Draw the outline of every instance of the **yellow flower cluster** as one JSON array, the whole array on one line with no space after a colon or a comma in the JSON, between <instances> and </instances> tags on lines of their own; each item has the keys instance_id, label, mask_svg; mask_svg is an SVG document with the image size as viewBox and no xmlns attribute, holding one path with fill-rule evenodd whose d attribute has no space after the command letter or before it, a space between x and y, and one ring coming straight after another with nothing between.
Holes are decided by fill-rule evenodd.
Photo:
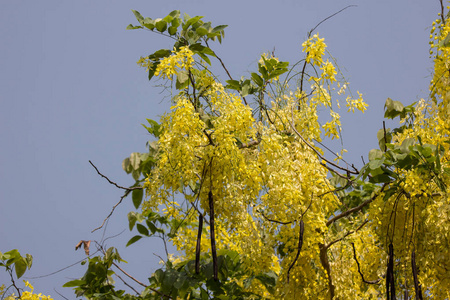
<instances>
[{"instance_id":1,"label":"yellow flower cluster","mask_svg":"<svg viewBox=\"0 0 450 300\"><path fill-rule=\"evenodd\" d=\"M149 58L147 57L140 57L140 58L137 62L138 65L142 67L146 68L147 73L149 70L153 65L153 64Z\"/></svg>"},{"instance_id":2,"label":"yellow flower cluster","mask_svg":"<svg viewBox=\"0 0 450 300\"><path fill-rule=\"evenodd\" d=\"M318 34L315 34L304 42L302 44L303 48L303 52L307 52L306 60L309 64L310 63L312 59L314 65L318 65L318 66L322 65L323 61L323 56L325 52L326 46L324 42L324 38L320 39Z\"/></svg>"},{"instance_id":3,"label":"yellow flower cluster","mask_svg":"<svg viewBox=\"0 0 450 300\"><path fill-rule=\"evenodd\" d=\"M25 291L22 293L20 298L14 295L14 294L3 299L7 300L52 300L54 299L49 296L47 296L40 294L42 293L36 294L33 293L34 289L34 288L28 281L24 281L25 285L29 288L30 288L30 291ZM0 292L2 292L1 289Z\"/></svg>"},{"instance_id":4,"label":"yellow flower cluster","mask_svg":"<svg viewBox=\"0 0 450 300\"><path fill-rule=\"evenodd\" d=\"M155 71L155 76L160 76L163 78L173 79L173 75L177 75L180 70L183 69L187 71L190 69L194 61L193 57L194 53L186 46L182 46L178 51L175 49L173 50L171 55L160 60L158 65ZM140 66L146 68L147 72L154 64L148 57L142 57L136 62Z\"/></svg>"},{"instance_id":5,"label":"yellow flower cluster","mask_svg":"<svg viewBox=\"0 0 450 300\"><path fill-rule=\"evenodd\" d=\"M327 59L327 61L323 64L321 68L323 72L322 74L322 78L330 80L330 83L332 83L337 80L336 79L335 76L337 73L333 64Z\"/></svg>"},{"instance_id":6,"label":"yellow flower cluster","mask_svg":"<svg viewBox=\"0 0 450 300\"><path fill-rule=\"evenodd\" d=\"M362 97L362 95L358 90L357 93L359 97L356 99L352 99L349 95L346 99L346 105L348 108L348 112L354 112L356 108L358 110L359 110L364 113L368 106L369 105L365 103Z\"/></svg>"},{"instance_id":7,"label":"yellow flower cluster","mask_svg":"<svg viewBox=\"0 0 450 300\"><path fill-rule=\"evenodd\" d=\"M334 111L330 111L330 115L332 119L332 120L325 123L322 127L324 128L325 132L325 136L332 137L332 139L339 139L340 127L341 129L340 115Z\"/></svg>"},{"instance_id":8,"label":"yellow flower cluster","mask_svg":"<svg viewBox=\"0 0 450 300\"><path fill-rule=\"evenodd\" d=\"M193 62L194 62L193 53L187 46L182 46L178 52L175 48L172 52L174 53L172 55L161 60L157 67L155 72L155 76L162 76L162 78L168 78L172 80L173 76L177 74L179 69L189 70Z\"/></svg>"}]
</instances>

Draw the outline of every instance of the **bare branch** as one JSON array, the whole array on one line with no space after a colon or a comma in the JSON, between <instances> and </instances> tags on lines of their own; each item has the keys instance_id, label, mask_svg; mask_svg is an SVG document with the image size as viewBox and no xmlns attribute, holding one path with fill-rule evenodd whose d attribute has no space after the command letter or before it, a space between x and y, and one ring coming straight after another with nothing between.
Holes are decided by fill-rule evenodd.
<instances>
[{"instance_id":1,"label":"bare branch","mask_svg":"<svg viewBox=\"0 0 450 300\"><path fill-rule=\"evenodd\" d=\"M233 79L225 65L222 60L209 46L208 42L206 40L205 42L206 44L208 48L209 48L214 52L214 56L218 59L221 64L223 68L226 72L228 76L231 79L229 80L233 80ZM248 105L248 104L245 98L246 97L242 97L244 101L245 105L249 106Z\"/></svg>"},{"instance_id":2,"label":"bare branch","mask_svg":"<svg viewBox=\"0 0 450 300\"><path fill-rule=\"evenodd\" d=\"M331 18L345 10L351 7L357 7L357 5L350 5L346 7L331 15L327 17L321 21L313 28L309 31L308 36L309 38L313 31L319 27L317 26L319 26L326 21Z\"/></svg>"},{"instance_id":3,"label":"bare branch","mask_svg":"<svg viewBox=\"0 0 450 300\"><path fill-rule=\"evenodd\" d=\"M132 276L130 275L116 264L115 262L111 263L117 268L124 274L131 279L140 285L151 290L152 291L160 295L169 299L173 299L173 298L163 293L144 284Z\"/></svg>"},{"instance_id":4,"label":"bare branch","mask_svg":"<svg viewBox=\"0 0 450 300\"><path fill-rule=\"evenodd\" d=\"M92 233L100 229L104 226L106 222L112 215L117 206L120 205L123 200L123 199L127 197L131 190L127 190L117 203L114 205L111 211L107 217L105 218L100 226L92 230L91 233Z\"/></svg>"},{"instance_id":5,"label":"bare branch","mask_svg":"<svg viewBox=\"0 0 450 300\"><path fill-rule=\"evenodd\" d=\"M130 191L139 189L143 189L143 187L134 187L128 188L120 186L114 182L112 181L106 176L101 173L100 172L94 164L89 160L89 162L95 169L100 176L104 178L111 184L117 187L118 188L123 189L127 191Z\"/></svg>"}]
</instances>

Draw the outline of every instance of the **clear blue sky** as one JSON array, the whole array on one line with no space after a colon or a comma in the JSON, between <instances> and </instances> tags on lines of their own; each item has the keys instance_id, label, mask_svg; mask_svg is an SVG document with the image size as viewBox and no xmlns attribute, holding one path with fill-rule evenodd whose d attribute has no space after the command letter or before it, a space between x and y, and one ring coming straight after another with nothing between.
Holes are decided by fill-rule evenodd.
<instances>
[{"instance_id":1,"label":"clear blue sky","mask_svg":"<svg viewBox=\"0 0 450 300\"><path fill-rule=\"evenodd\" d=\"M213 46L228 66L234 78L248 74L261 53L276 48L276 53L283 61L295 61L301 58L301 44L308 30L324 18L348 5L357 5L321 25L318 30L350 82L352 89L361 91L370 107L366 113L343 118L345 148L349 150L347 160L360 163L360 155L367 157L368 150L377 147L376 132L382 126L383 106L387 96L408 104L426 96L432 66L428 51L429 28L439 10L439 0L317 1L280 0L276 1L208 1L204 0L142 1L18 1L6 0L0 3L0 251L4 252L15 248L34 256L34 265L24 277L34 277L49 274L74 263L84 257L83 251L73 251L78 240L100 240L103 232L89 233L98 226L121 196L121 192L99 177L87 161L92 160L103 173L124 186L132 184L133 180L121 170L121 161L132 152L145 150L145 143L150 138L141 124L148 118L157 119L169 106L152 82L148 82L145 71L135 64L138 59L161 48L169 48L172 42L155 34L140 30L126 31L125 27L131 23L136 24L131 8L153 18L163 17L176 8L191 15L202 15L215 24L229 24L223 44ZM129 248L124 247L130 236L126 215L133 208L129 199L115 211L105 235L112 236L126 230L119 237L109 240L107 245L117 247L129 264L122 266L143 282L157 266L158 258L151 253L164 254L158 239L141 241ZM54 275L30 280L38 291L59 298L54 289L69 298L74 298L72 290L61 287L64 282L82 276L84 269L77 265ZM0 271L0 284L9 282L6 273Z\"/></svg>"}]
</instances>

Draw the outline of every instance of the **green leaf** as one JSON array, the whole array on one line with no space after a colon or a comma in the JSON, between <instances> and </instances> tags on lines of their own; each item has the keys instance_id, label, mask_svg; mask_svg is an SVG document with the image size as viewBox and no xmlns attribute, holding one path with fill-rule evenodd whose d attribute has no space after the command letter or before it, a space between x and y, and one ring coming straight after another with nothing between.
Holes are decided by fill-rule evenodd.
<instances>
[{"instance_id":1,"label":"green leaf","mask_svg":"<svg viewBox=\"0 0 450 300\"><path fill-rule=\"evenodd\" d=\"M199 26L196 30L196 33L201 36L203 36L207 34L208 32L208 30L202 26L200 28Z\"/></svg>"},{"instance_id":2,"label":"green leaf","mask_svg":"<svg viewBox=\"0 0 450 300\"><path fill-rule=\"evenodd\" d=\"M151 119L147 119L147 121L150 125L151 126L147 126L143 124L140 124L147 129L147 131L155 137L157 138L160 136L161 132L161 125L159 124L155 121ZM141 160L143 160L142 158L141 156Z\"/></svg>"},{"instance_id":3,"label":"green leaf","mask_svg":"<svg viewBox=\"0 0 450 300\"><path fill-rule=\"evenodd\" d=\"M126 247L127 247L132 244L138 241L143 237L139 235L136 235L130 239L126 245Z\"/></svg>"},{"instance_id":4,"label":"green leaf","mask_svg":"<svg viewBox=\"0 0 450 300\"><path fill-rule=\"evenodd\" d=\"M175 35L177 32L177 27L171 26L168 28L168 31L170 35Z\"/></svg>"},{"instance_id":5,"label":"green leaf","mask_svg":"<svg viewBox=\"0 0 450 300\"><path fill-rule=\"evenodd\" d=\"M142 235L149 236L149 232L147 228L141 224L136 224L136 225L138 232L142 234Z\"/></svg>"},{"instance_id":6,"label":"green leaf","mask_svg":"<svg viewBox=\"0 0 450 300\"><path fill-rule=\"evenodd\" d=\"M143 19L142 15L138 12L139 11L133 10L132 11L136 18L139 22L141 24L143 24L144 17Z\"/></svg>"},{"instance_id":7,"label":"green leaf","mask_svg":"<svg viewBox=\"0 0 450 300\"><path fill-rule=\"evenodd\" d=\"M251 76L254 82L260 87L262 87L264 84L264 82L262 78L256 73L251 73Z\"/></svg>"},{"instance_id":8,"label":"green leaf","mask_svg":"<svg viewBox=\"0 0 450 300\"><path fill-rule=\"evenodd\" d=\"M185 17L189 18L183 25L183 27L182 27L185 32L192 24L197 23L201 18L202 20L203 16L198 16L191 18L186 14L185 13Z\"/></svg>"},{"instance_id":9,"label":"green leaf","mask_svg":"<svg viewBox=\"0 0 450 300\"><path fill-rule=\"evenodd\" d=\"M385 103L385 113L384 117L387 118L394 119L396 116L401 115L404 109L404 107L402 103L398 101L395 101L388 97Z\"/></svg>"},{"instance_id":10,"label":"green leaf","mask_svg":"<svg viewBox=\"0 0 450 300\"><path fill-rule=\"evenodd\" d=\"M402 143L400 147L400 151L403 153L408 153L410 151L409 148L409 147L414 145L415 141L415 139L413 138L406 138Z\"/></svg>"},{"instance_id":11,"label":"green leaf","mask_svg":"<svg viewBox=\"0 0 450 300\"><path fill-rule=\"evenodd\" d=\"M63 287L73 287L82 286L87 284L86 281L79 279L75 280L73 280L68 282L63 285Z\"/></svg>"},{"instance_id":12,"label":"green leaf","mask_svg":"<svg viewBox=\"0 0 450 300\"><path fill-rule=\"evenodd\" d=\"M381 150L377 149L373 149L369 151L369 161L371 161L377 159L381 159L383 155L383 152Z\"/></svg>"},{"instance_id":13,"label":"green leaf","mask_svg":"<svg viewBox=\"0 0 450 300\"><path fill-rule=\"evenodd\" d=\"M167 57L171 55L172 51L168 49L161 49L157 51L150 55L149 54L149 59L154 60L159 60L159 59Z\"/></svg>"},{"instance_id":14,"label":"green leaf","mask_svg":"<svg viewBox=\"0 0 450 300\"><path fill-rule=\"evenodd\" d=\"M147 28L153 31L154 27L155 29L155 24L156 22L150 18L146 17L143 22L143 25Z\"/></svg>"},{"instance_id":15,"label":"green leaf","mask_svg":"<svg viewBox=\"0 0 450 300\"><path fill-rule=\"evenodd\" d=\"M125 158L122 163L122 167L124 171L128 174L131 173L132 169L131 163L130 162L130 158Z\"/></svg>"},{"instance_id":16,"label":"green leaf","mask_svg":"<svg viewBox=\"0 0 450 300\"><path fill-rule=\"evenodd\" d=\"M370 169L373 170L380 168L382 166L384 159L376 159L371 161L370 160L369 165L368 163Z\"/></svg>"},{"instance_id":17,"label":"green leaf","mask_svg":"<svg viewBox=\"0 0 450 300\"><path fill-rule=\"evenodd\" d=\"M240 82L236 80L227 80L226 83L229 84L225 87L229 89L238 90L239 92L240 88Z\"/></svg>"},{"instance_id":18,"label":"green leaf","mask_svg":"<svg viewBox=\"0 0 450 300\"><path fill-rule=\"evenodd\" d=\"M229 26L227 25L219 25L217 26L212 29L212 33L219 33L225 29L225 28Z\"/></svg>"},{"instance_id":19,"label":"green leaf","mask_svg":"<svg viewBox=\"0 0 450 300\"><path fill-rule=\"evenodd\" d=\"M135 26L131 24L129 24L126 28L126 30L131 30L144 28L141 26Z\"/></svg>"},{"instance_id":20,"label":"green leaf","mask_svg":"<svg viewBox=\"0 0 450 300\"><path fill-rule=\"evenodd\" d=\"M32 255L28 254L26 254L26 260L28 269L30 269L32 266L33 259Z\"/></svg>"},{"instance_id":21,"label":"green leaf","mask_svg":"<svg viewBox=\"0 0 450 300\"><path fill-rule=\"evenodd\" d=\"M136 212L129 212L127 216L128 217L129 225L129 230L131 231L134 227L135 224L137 220Z\"/></svg>"},{"instance_id":22,"label":"green leaf","mask_svg":"<svg viewBox=\"0 0 450 300\"><path fill-rule=\"evenodd\" d=\"M255 278L259 280L267 289L270 293L273 293L274 292L274 288L278 279L278 275L274 272L273 271L269 271L269 272L259 275L255 276Z\"/></svg>"},{"instance_id":23,"label":"green leaf","mask_svg":"<svg viewBox=\"0 0 450 300\"><path fill-rule=\"evenodd\" d=\"M22 277L26 270L28 265L27 261L24 257L20 257L15 260L14 264L16 275L18 279L21 277Z\"/></svg>"},{"instance_id":24,"label":"green leaf","mask_svg":"<svg viewBox=\"0 0 450 300\"><path fill-rule=\"evenodd\" d=\"M142 202L143 198L143 189L134 189L132 192L132 199L133 205L134 205L137 210Z\"/></svg>"},{"instance_id":25,"label":"green leaf","mask_svg":"<svg viewBox=\"0 0 450 300\"><path fill-rule=\"evenodd\" d=\"M391 178L386 174L380 174L375 176L374 176L369 179L370 182L375 183L386 183L391 182Z\"/></svg>"},{"instance_id":26,"label":"green leaf","mask_svg":"<svg viewBox=\"0 0 450 300\"><path fill-rule=\"evenodd\" d=\"M157 230L158 232L158 228L154 225L154 223L148 220L146 220L146 223L152 234L154 234Z\"/></svg>"},{"instance_id":27,"label":"green leaf","mask_svg":"<svg viewBox=\"0 0 450 300\"><path fill-rule=\"evenodd\" d=\"M155 19L155 26L158 31L162 33L163 32L167 29L167 22L161 19L157 19L156 21Z\"/></svg>"},{"instance_id":28,"label":"green leaf","mask_svg":"<svg viewBox=\"0 0 450 300\"><path fill-rule=\"evenodd\" d=\"M133 169L134 170L138 170L140 165L141 160L140 157L140 153L134 152L130 154L130 163Z\"/></svg>"}]
</instances>

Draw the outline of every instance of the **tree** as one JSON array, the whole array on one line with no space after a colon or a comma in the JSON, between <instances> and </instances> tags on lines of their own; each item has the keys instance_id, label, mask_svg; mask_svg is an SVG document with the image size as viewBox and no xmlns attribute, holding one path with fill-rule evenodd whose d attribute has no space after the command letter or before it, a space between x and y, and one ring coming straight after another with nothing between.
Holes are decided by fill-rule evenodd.
<instances>
[{"instance_id":1,"label":"tree","mask_svg":"<svg viewBox=\"0 0 450 300\"><path fill-rule=\"evenodd\" d=\"M177 247L178 256L168 256L163 267L155 272L143 286L144 290L133 295L114 288L112 278L122 259L116 249L99 247L103 254L89 259L86 273L81 279L68 282L65 286L74 287L77 295L98 299L342 299L417 298L444 299L450 297L449 220L450 208L448 199L449 169L449 63L450 26L442 13L433 25L431 49L435 64L429 98L408 106L387 98L384 118L401 120L399 127L392 129L384 127L377 133L380 149L370 150L368 163L360 169L342 159L343 148L330 159L323 139L340 139L340 105L345 105L348 111L365 111L367 107L360 92L352 93L322 38L312 29L303 45L304 57L294 64L281 61L274 52L263 54L249 78L234 79L210 45L224 38L225 25L214 26L199 16L193 17L174 11L163 18L154 20L134 11L139 25L129 25L127 29L146 29L173 39L173 49L162 49L139 59L138 64L147 70L149 80L160 79L171 92L171 109L159 121L149 120L145 127L156 139L148 143L148 152L134 153L123 161L123 167L137 182L125 191L121 201L130 194L137 211L128 214L129 228L138 232L126 245L132 245L144 237L157 236ZM87 240L79 243L89 251ZM124 272L129 279L136 281L132 276Z\"/></svg>"}]
</instances>

